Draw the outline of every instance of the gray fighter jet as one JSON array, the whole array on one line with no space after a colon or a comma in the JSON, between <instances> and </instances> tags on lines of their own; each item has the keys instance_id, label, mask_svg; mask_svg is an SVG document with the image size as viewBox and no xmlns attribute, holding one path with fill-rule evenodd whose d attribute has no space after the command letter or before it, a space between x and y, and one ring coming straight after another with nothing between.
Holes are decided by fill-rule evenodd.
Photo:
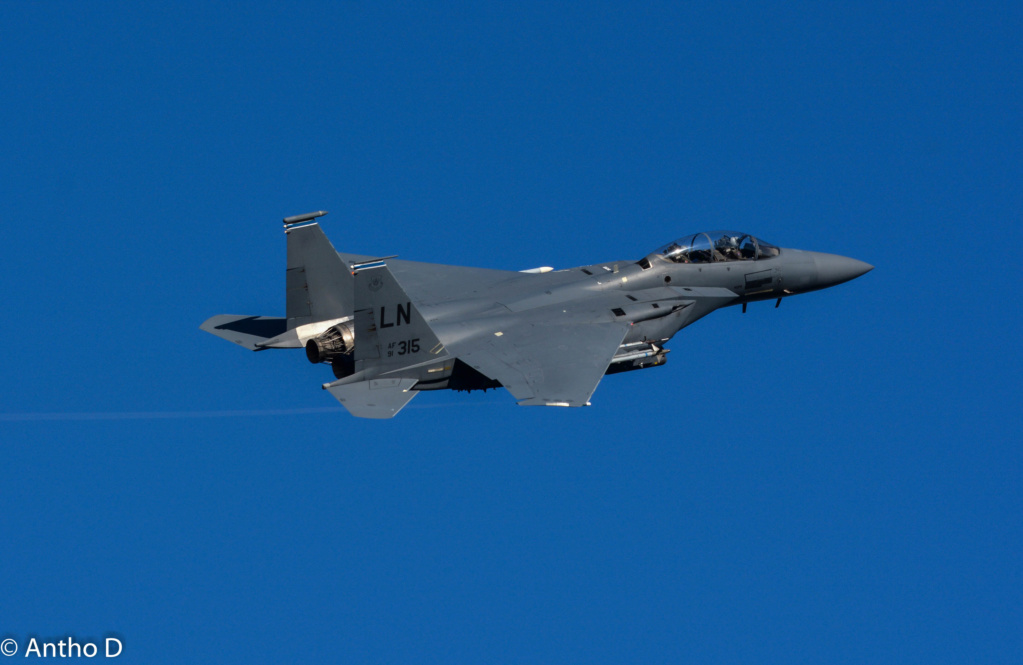
<instances>
[{"instance_id":1,"label":"gray fighter jet","mask_svg":"<svg viewBox=\"0 0 1023 665\"><path fill-rule=\"evenodd\" d=\"M837 285L867 273L873 266L858 260L831 254L780 248L742 232L716 231L685 236L637 260L611 261L562 270L545 267L516 272L432 264L336 252L316 221L325 211L283 219L287 236L286 317L220 315L203 322L201 329L252 350L304 348L309 362L330 365L336 380L322 385L356 417L391 418L421 391L444 389L467 391L505 387L521 405L585 406L604 375L663 365L666 360L666 344L675 333L721 307L774 299L776 308L784 297Z\"/></svg>"}]
</instances>

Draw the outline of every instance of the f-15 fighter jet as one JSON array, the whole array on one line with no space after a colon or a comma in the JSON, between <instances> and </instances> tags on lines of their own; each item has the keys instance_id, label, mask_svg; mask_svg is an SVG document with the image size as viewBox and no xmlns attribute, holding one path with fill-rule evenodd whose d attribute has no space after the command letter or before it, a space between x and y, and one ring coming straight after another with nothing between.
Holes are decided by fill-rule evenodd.
<instances>
[{"instance_id":1,"label":"f-15 fighter jet","mask_svg":"<svg viewBox=\"0 0 1023 665\"><path fill-rule=\"evenodd\" d=\"M330 365L335 381L322 385L356 417L391 418L421 391L444 389L466 391L505 387L521 405L585 406L604 375L647 368L666 363L666 344L677 332L722 307L776 299L841 284L873 269L868 263L842 256L777 247L744 232L722 231L698 233L680 238L638 260L611 261L562 270L540 268L519 272L442 265L336 252L316 221L325 211L283 219L287 238L286 317L219 315L206 320L201 329L252 350L304 348L309 362Z\"/></svg>"}]
</instances>

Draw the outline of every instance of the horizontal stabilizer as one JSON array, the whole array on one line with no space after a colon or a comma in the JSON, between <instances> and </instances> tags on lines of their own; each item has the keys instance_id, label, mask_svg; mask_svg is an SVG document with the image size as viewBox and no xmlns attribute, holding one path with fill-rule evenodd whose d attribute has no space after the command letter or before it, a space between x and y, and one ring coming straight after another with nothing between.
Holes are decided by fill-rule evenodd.
<instances>
[{"instance_id":1,"label":"horizontal stabilizer","mask_svg":"<svg viewBox=\"0 0 1023 665\"><path fill-rule=\"evenodd\" d=\"M355 417L378 419L388 419L394 417L418 393L409 389L417 383L416 379L392 378L394 379L378 379L328 387L329 392Z\"/></svg>"},{"instance_id":2,"label":"horizontal stabilizer","mask_svg":"<svg viewBox=\"0 0 1023 665\"><path fill-rule=\"evenodd\" d=\"M201 325L200 329L251 350L257 350L260 345L268 340L284 333L287 328L287 322L285 318L242 315L217 315L207 320Z\"/></svg>"}]
</instances>

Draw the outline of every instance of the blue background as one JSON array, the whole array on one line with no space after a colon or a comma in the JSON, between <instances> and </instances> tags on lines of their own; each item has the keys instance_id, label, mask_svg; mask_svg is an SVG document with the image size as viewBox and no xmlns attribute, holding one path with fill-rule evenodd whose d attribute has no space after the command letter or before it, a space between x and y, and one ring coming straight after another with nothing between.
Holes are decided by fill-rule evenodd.
<instances>
[{"instance_id":1,"label":"blue background","mask_svg":"<svg viewBox=\"0 0 1023 665\"><path fill-rule=\"evenodd\" d=\"M0 433L0 638L122 637L125 662L568 663L662 662L1003 663L1023 661L1023 515L1018 285L1023 205L1023 6L1018 3L736 3L560 4L214 3L12 3L0 4L0 196L5 234L0 250L3 302ZM354 420L318 386L331 375L296 352L249 353L197 330L203 319L218 313L284 315L284 241L279 218L316 209L331 210L322 225L338 250L512 270L639 258L677 235L715 228L739 228L781 246L845 254L878 266L862 279L826 291L717 313L676 336L666 367L607 378L587 409L520 409L507 392L423 394L393 421Z\"/></svg>"}]
</instances>

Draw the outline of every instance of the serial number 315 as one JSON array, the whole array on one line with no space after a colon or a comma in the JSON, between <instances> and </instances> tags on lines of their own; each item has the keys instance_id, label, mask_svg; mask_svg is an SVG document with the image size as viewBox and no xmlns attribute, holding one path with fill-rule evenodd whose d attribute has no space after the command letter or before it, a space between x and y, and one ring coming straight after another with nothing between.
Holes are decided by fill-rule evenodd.
<instances>
[{"instance_id":1,"label":"serial number 315","mask_svg":"<svg viewBox=\"0 0 1023 665\"><path fill-rule=\"evenodd\" d=\"M391 357L395 355L402 356L402 355L418 353L420 350L420 338L413 338L415 339L404 340L388 343L388 349L387 356Z\"/></svg>"}]
</instances>

